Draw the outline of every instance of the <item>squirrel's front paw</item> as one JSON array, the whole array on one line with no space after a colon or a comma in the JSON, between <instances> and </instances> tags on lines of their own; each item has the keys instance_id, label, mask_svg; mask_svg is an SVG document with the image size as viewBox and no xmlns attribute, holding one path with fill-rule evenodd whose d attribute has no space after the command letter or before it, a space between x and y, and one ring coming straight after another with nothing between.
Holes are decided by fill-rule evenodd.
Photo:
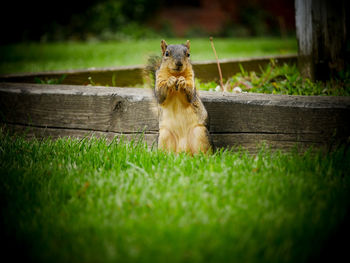
<instances>
[{"instance_id":1,"label":"squirrel's front paw","mask_svg":"<svg viewBox=\"0 0 350 263\"><path fill-rule=\"evenodd\" d=\"M173 88L175 85L177 80L176 77L172 76L168 78L170 79L167 80L167 84L168 88Z\"/></svg>"},{"instance_id":2,"label":"squirrel's front paw","mask_svg":"<svg viewBox=\"0 0 350 263\"><path fill-rule=\"evenodd\" d=\"M186 86L186 81L184 77L180 76L177 80L176 86L177 90L184 90Z\"/></svg>"}]
</instances>

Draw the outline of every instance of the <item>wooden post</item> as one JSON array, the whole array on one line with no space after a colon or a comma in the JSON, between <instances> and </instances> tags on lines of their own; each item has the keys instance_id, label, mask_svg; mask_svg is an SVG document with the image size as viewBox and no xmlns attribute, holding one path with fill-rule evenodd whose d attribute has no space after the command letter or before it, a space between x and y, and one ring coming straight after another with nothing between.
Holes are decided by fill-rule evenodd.
<instances>
[{"instance_id":1,"label":"wooden post","mask_svg":"<svg viewBox=\"0 0 350 263\"><path fill-rule=\"evenodd\" d=\"M296 31L298 43L298 62L301 73L303 77L313 80L326 80L336 73L344 69L346 44L346 13L345 0L295 0L296 24Z\"/></svg>"}]
</instances>

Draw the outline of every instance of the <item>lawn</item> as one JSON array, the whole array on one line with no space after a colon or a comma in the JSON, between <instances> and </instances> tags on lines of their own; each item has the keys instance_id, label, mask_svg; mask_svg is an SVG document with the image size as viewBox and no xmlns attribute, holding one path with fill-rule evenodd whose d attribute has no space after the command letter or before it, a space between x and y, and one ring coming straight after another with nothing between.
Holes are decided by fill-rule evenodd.
<instances>
[{"instance_id":1,"label":"lawn","mask_svg":"<svg viewBox=\"0 0 350 263\"><path fill-rule=\"evenodd\" d=\"M251 155L240 149L220 150L211 155L201 155L195 156L166 154L146 145L138 140L131 143L96 139L25 140L24 138L11 136L0 129L0 182L1 222L4 256L9 255L13 259L37 262L305 262L325 260L335 261L347 253L348 243L342 243L341 236L349 236L350 183L350 151L343 148L331 152L311 151L301 154L296 150L290 153L272 152L262 146L258 154ZM35 43L0 46L0 73L27 72L81 68L144 64L150 54L159 53L159 40L146 40L137 42L53 43L40 44ZM220 58L242 57L292 53L296 52L296 39L216 39L215 44ZM287 69L274 69L275 75L266 70L257 77L265 80L264 85L260 85L256 76L243 72L231 78L232 87L243 83L242 90L249 85L264 92L272 92L281 86L278 81L285 81ZM214 59L209 41L205 39L192 39L192 60ZM185 40L168 40L168 43L177 43ZM298 76L293 67L290 76ZM292 82L299 86L299 77Z\"/></svg>"},{"instance_id":2,"label":"lawn","mask_svg":"<svg viewBox=\"0 0 350 263\"><path fill-rule=\"evenodd\" d=\"M345 245L335 235L346 218L350 202L350 151L341 149L328 153L320 152L292 153L271 152L263 147L257 155L250 155L239 149L220 151L208 156L202 155L195 156L166 154L146 147L142 142L129 143L96 139L25 140L21 137L11 137L1 130L0 137L0 163L3 236L6 241L5 251L14 259L18 257L29 257L34 262L245 262L317 262L322 258L336 260L347 251ZM349 230L341 228L342 233L348 236Z\"/></svg>"},{"instance_id":3,"label":"lawn","mask_svg":"<svg viewBox=\"0 0 350 263\"><path fill-rule=\"evenodd\" d=\"M24 43L8 45L0 45L0 74L24 72L32 72L56 70L79 69L94 67L105 67L135 65L145 64L149 55L160 53L160 39L155 39L151 40L129 41L99 42L73 42L51 43ZM295 38L282 39L278 38L252 38L250 39L214 39L215 45L219 58L229 58L246 57L281 54L297 53L297 43ZM208 60L214 60L215 58L208 39L191 39L191 57L193 61ZM184 43L186 39L167 39L168 44L173 44Z\"/></svg>"}]
</instances>

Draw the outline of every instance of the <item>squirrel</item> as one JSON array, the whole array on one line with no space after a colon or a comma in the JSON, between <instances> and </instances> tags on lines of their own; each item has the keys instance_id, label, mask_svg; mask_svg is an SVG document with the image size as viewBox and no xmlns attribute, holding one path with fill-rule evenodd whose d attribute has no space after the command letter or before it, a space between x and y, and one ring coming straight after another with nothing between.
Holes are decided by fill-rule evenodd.
<instances>
[{"instance_id":1,"label":"squirrel","mask_svg":"<svg viewBox=\"0 0 350 263\"><path fill-rule=\"evenodd\" d=\"M195 87L194 78L194 72L190 60L190 43L188 39L186 44L173 45L169 45L162 39L161 44L162 58L149 58L148 71L152 73L155 81L154 90L154 94L158 104L159 124L158 149L175 152L186 152L192 154L196 154L200 152L206 153L212 150L207 127L208 123L208 114L201 100Z\"/></svg>"}]
</instances>

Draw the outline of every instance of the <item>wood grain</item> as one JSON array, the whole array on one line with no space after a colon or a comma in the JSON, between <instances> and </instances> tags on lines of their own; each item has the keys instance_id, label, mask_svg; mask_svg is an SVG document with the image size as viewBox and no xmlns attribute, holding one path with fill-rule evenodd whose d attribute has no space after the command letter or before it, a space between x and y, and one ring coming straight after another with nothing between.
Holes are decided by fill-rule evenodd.
<instances>
[{"instance_id":1,"label":"wood grain","mask_svg":"<svg viewBox=\"0 0 350 263\"><path fill-rule=\"evenodd\" d=\"M299 61L298 62L301 74L304 78L308 78L312 80L327 80L335 76L345 69L347 45L347 19L345 10L349 10L347 1L343 0L333 0L313 1L295 0L296 20L296 33L298 44Z\"/></svg>"},{"instance_id":2,"label":"wood grain","mask_svg":"<svg viewBox=\"0 0 350 263\"><path fill-rule=\"evenodd\" d=\"M26 138L31 139L35 138L38 139L43 139L48 138L55 139L68 137L77 138L89 138L93 137L100 138L106 138L107 140L111 140L116 138L119 140L122 138L126 140L133 140L136 142L142 140L147 143L148 146L152 147L152 146L156 147L158 133L122 133L108 132L87 130L77 129L53 128L45 127L40 127L28 126L12 124L8 124L1 123L0 127L12 133L18 133L24 135Z\"/></svg>"},{"instance_id":3,"label":"wood grain","mask_svg":"<svg viewBox=\"0 0 350 263\"><path fill-rule=\"evenodd\" d=\"M154 131L158 130L158 126L156 105L153 100L150 90L145 89L93 87L57 85L23 84L1 84L0 89L0 106L5 121L9 123L26 124L33 126L80 129L109 132L136 132L145 130L150 131Z\"/></svg>"}]
</instances>

